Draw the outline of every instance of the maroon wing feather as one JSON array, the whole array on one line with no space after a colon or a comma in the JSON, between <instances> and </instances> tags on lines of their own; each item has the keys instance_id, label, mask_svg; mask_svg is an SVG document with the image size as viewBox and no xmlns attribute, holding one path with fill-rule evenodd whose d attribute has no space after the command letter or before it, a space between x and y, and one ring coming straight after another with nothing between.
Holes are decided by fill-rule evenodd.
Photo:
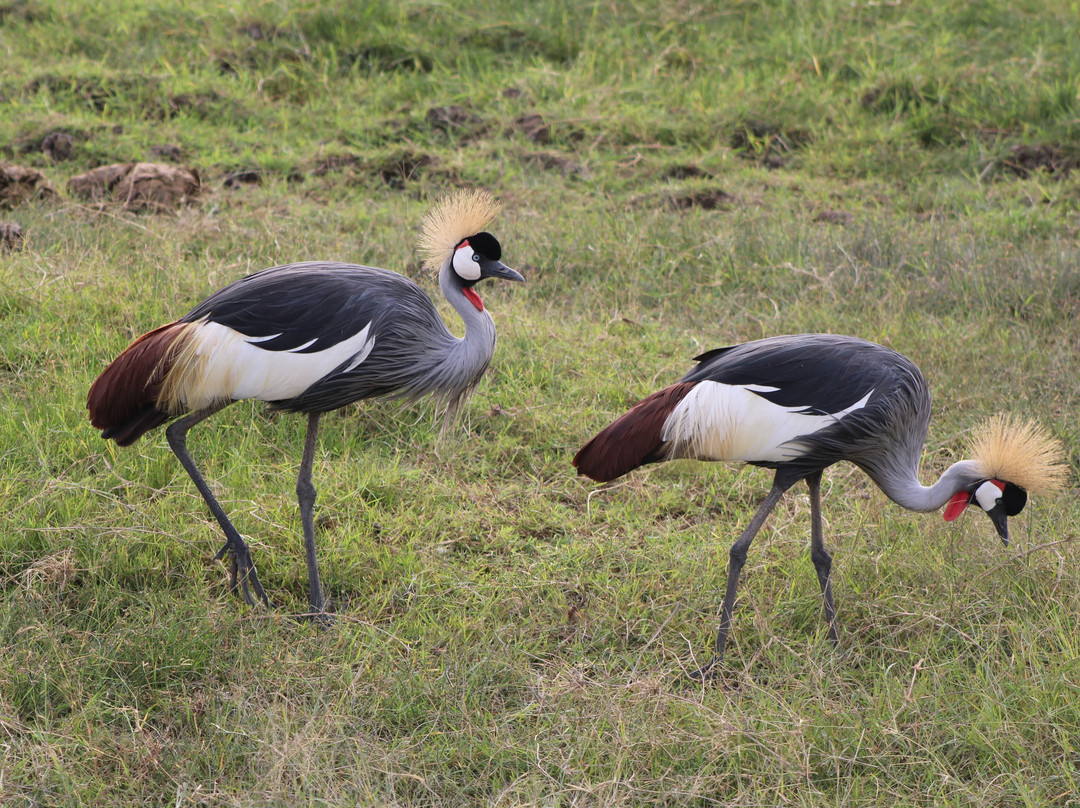
<instances>
[{"instance_id":1,"label":"maroon wing feather","mask_svg":"<svg viewBox=\"0 0 1080 808\"><path fill-rule=\"evenodd\" d=\"M177 322L160 327L139 337L104 370L91 386L86 400L91 424L102 431L102 437L115 440L121 446L131 445L144 433L166 421L173 415L157 408L157 397L173 356L179 346L174 344L187 324Z\"/></svg>"},{"instance_id":2,"label":"maroon wing feather","mask_svg":"<svg viewBox=\"0 0 1080 808\"><path fill-rule=\"evenodd\" d=\"M661 436L664 424L671 413L697 382L682 382L657 392L640 401L625 414L601 431L578 452L573 461L579 473L601 482L611 481L644 464L664 459L660 453L663 443Z\"/></svg>"}]
</instances>

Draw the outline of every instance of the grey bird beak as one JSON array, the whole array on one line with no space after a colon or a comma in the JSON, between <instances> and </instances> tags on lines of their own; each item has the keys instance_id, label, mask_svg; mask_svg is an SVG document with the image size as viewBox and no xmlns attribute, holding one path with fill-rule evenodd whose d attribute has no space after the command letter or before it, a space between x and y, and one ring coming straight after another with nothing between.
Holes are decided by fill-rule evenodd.
<instances>
[{"instance_id":1,"label":"grey bird beak","mask_svg":"<svg viewBox=\"0 0 1080 808\"><path fill-rule=\"evenodd\" d=\"M1009 545L1007 518L1008 519L1003 503L999 503L987 512L996 529L998 534L1005 546Z\"/></svg>"},{"instance_id":2,"label":"grey bird beak","mask_svg":"<svg viewBox=\"0 0 1080 808\"><path fill-rule=\"evenodd\" d=\"M487 277L521 282L525 282L525 278L515 270L496 260L481 259L481 278Z\"/></svg>"}]
</instances>

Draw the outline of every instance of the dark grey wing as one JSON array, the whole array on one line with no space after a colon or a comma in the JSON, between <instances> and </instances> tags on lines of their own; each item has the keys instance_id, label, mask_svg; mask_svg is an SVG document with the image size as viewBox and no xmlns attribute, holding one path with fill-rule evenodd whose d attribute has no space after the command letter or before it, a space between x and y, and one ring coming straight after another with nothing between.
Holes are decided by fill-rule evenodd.
<instances>
[{"instance_id":1,"label":"dark grey wing","mask_svg":"<svg viewBox=\"0 0 1080 808\"><path fill-rule=\"evenodd\" d=\"M782 407L797 407L806 414L840 413L869 395L865 405L848 413L829 426L799 438L805 454L791 461L758 464L780 469L797 479L841 460L855 462L876 480L885 479L897 469L917 467L929 423L930 403L929 389L918 367L903 355L874 343L850 337L811 334L771 338L738 345L712 354L683 378L687 381L710 380L728 384L751 385L754 393Z\"/></svg>"},{"instance_id":2,"label":"dark grey wing","mask_svg":"<svg viewBox=\"0 0 1080 808\"><path fill-rule=\"evenodd\" d=\"M427 294L410 279L389 270L346 264L308 262L270 268L241 279L211 295L181 319L186 323L204 318L237 331L262 350L302 354L323 351L369 328L368 354L358 363L349 359L294 398L271 402L275 408L298 411L329 411L364 398L388 395L411 396L431 372L423 364L442 354L439 350L455 340Z\"/></svg>"},{"instance_id":3,"label":"dark grey wing","mask_svg":"<svg viewBox=\"0 0 1080 808\"><path fill-rule=\"evenodd\" d=\"M731 385L748 386L756 394L777 405L808 414L824 414L841 412L862 399L869 393L885 394L896 374L897 362L909 364L906 359L887 348L860 339L830 335L807 334L764 339L707 352L698 357L702 362L683 377L683 381L712 381Z\"/></svg>"},{"instance_id":4,"label":"dark grey wing","mask_svg":"<svg viewBox=\"0 0 1080 808\"><path fill-rule=\"evenodd\" d=\"M321 351L353 336L372 321L386 316L394 305L404 305L413 309L426 307L435 318L439 319L426 294L411 280L388 270L345 264L310 262L270 268L241 279L214 293L180 320L188 322L205 318L228 327L254 340L263 350L308 353Z\"/></svg>"}]
</instances>

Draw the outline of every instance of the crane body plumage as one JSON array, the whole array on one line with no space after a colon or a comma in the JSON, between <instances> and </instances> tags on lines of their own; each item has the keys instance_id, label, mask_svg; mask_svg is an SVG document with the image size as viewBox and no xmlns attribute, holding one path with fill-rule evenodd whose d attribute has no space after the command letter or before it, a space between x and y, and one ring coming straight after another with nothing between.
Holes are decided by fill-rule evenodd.
<instances>
[{"instance_id":1,"label":"crane body plumage","mask_svg":"<svg viewBox=\"0 0 1080 808\"><path fill-rule=\"evenodd\" d=\"M308 414L308 434L297 487L304 527L312 612L323 613L325 605L315 559L312 514L315 491L310 479L319 415L363 399L388 396L412 401L431 394L446 408L447 422L487 369L495 351L496 326L472 286L485 277L522 281L522 276L500 262L501 247L493 236L473 228L488 226L497 209L488 194L467 192L450 198L428 217L421 242L429 268L438 268L440 289L464 323L464 337L454 336L421 286L400 274L380 268L328 262L305 262L269 268L236 281L208 297L180 319L141 336L102 372L87 394L91 424L120 445L129 445L148 431L177 417L167 430L169 442L223 528L228 540L219 557L228 552L233 560L233 587L240 570L244 597L251 603L248 580L264 602L269 603L258 579L246 544L227 518L187 452L186 435L190 427L232 402L250 398L266 402L274 409Z\"/></svg>"},{"instance_id":2,"label":"crane body plumage","mask_svg":"<svg viewBox=\"0 0 1080 808\"><path fill-rule=\"evenodd\" d=\"M722 660L738 579L748 546L783 493L801 479L807 481L811 499L811 554L821 585L830 638L837 639L830 580L831 558L824 547L820 509L820 479L825 468L846 460L860 467L891 500L910 511L929 512L948 504L946 519L956 518L969 502L976 501L991 517L1003 541L1008 542L1007 517L1023 508L1027 490L1057 486L1063 473L1056 445L1033 427L1005 421L987 428L992 434L973 459L954 462L931 487L919 482L918 470L930 420L930 390L919 368L903 355L881 345L851 337L822 334L800 334L763 339L706 352L695 358L700 363L673 385L645 398L584 445L573 460L578 472L599 481L611 481L644 464L682 458L712 461L739 461L775 470L773 487L732 549L728 583L713 660L695 674L704 677Z\"/></svg>"}]
</instances>

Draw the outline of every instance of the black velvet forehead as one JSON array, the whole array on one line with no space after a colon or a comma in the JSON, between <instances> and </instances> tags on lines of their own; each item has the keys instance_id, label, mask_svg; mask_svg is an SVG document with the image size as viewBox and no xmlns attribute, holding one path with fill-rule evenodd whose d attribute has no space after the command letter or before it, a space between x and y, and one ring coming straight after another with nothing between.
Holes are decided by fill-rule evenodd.
<instances>
[{"instance_id":1,"label":"black velvet forehead","mask_svg":"<svg viewBox=\"0 0 1080 808\"><path fill-rule=\"evenodd\" d=\"M501 256L501 246L497 239L489 233L485 232L481 232L470 236L466 239L475 252L486 258L493 260L500 260Z\"/></svg>"},{"instance_id":2,"label":"black velvet forehead","mask_svg":"<svg viewBox=\"0 0 1080 808\"><path fill-rule=\"evenodd\" d=\"M1027 492L1018 486L1009 482L1005 482L1005 487L1002 496L1002 501L1005 511L1008 516L1014 516L1022 511L1027 502Z\"/></svg>"}]
</instances>

